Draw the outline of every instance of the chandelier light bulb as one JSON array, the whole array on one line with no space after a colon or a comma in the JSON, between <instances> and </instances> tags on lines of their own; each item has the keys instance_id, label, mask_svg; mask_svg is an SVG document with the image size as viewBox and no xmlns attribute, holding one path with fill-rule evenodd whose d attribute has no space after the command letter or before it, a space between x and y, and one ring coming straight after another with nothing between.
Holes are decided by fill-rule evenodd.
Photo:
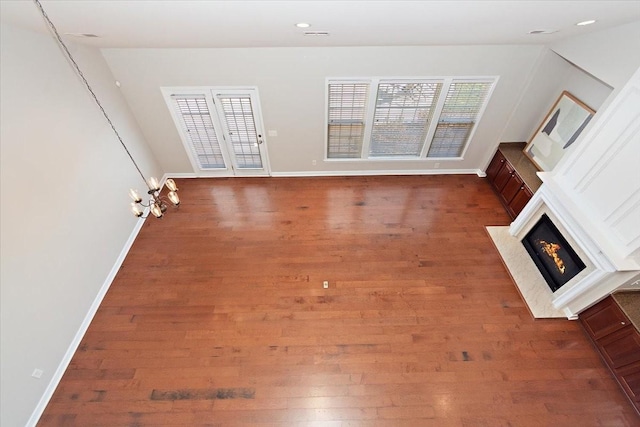
<instances>
[{"instance_id":1,"label":"chandelier light bulb","mask_svg":"<svg viewBox=\"0 0 640 427\"><path fill-rule=\"evenodd\" d=\"M161 207L157 204L153 204L151 207L151 212L156 218L160 218L164 215L163 214Z\"/></svg>"},{"instance_id":2,"label":"chandelier light bulb","mask_svg":"<svg viewBox=\"0 0 640 427\"><path fill-rule=\"evenodd\" d=\"M155 177L151 177L148 181L148 186L150 190L156 191L160 189L160 187L158 181Z\"/></svg>"},{"instance_id":3,"label":"chandelier light bulb","mask_svg":"<svg viewBox=\"0 0 640 427\"><path fill-rule=\"evenodd\" d=\"M180 204L180 200L178 194L174 191L172 191L168 193L168 197L171 202L176 206L177 206Z\"/></svg>"},{"instance_id":4,"label":"chandelier light bulb","mask_svg":"<svg viewBox=\"0 0 640 427\"><path fill-rule=\"evenodd\" d=\"M168 187L170 191L174 192L178 190L178 188L174 180L172 179L167 179L166 182L167 189Z\"/></svg>"},{"instance_id":5,"label":"chandelier light bulb","mask_svg":"<svg viewBox=\"0 0 640 427\"><path fill-rule=\"evenodd\" d=\"M142 201L141 197L139 195L136 190L132 189L130 189L129 192L129 194L132 199L135 203L138 203Z\"/></svg>"},{"instance_id":6,"label":"chandelier light bulb","mask_svg":"<svg viewBox=\"0 0 640 427\"><path fill-rule=\"evenodd\" d=\"M143 214L143 212L138 204L134 202L132 202L131 205L131 210L136 217L141 217Z\"/></svg>"}]
</instances>

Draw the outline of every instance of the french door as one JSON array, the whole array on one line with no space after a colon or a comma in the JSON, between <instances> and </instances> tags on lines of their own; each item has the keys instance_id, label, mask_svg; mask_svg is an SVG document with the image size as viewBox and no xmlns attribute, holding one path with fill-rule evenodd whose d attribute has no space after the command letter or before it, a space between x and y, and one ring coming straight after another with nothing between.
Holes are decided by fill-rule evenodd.
<instances>
[{"instance_id":1,"label":"french door","mask_svg":"<svg viewBox=\"0 0 640 427\"><path fill-rule=\"evenodd\" d=\"M257 90L253 88L233 89L219 88L193 89L163 88L163 92L192 164L197 175L205 176L226 175L248 176L253 175L265 176L269 174L268 159Z\"/></svg>"}]
</instances>

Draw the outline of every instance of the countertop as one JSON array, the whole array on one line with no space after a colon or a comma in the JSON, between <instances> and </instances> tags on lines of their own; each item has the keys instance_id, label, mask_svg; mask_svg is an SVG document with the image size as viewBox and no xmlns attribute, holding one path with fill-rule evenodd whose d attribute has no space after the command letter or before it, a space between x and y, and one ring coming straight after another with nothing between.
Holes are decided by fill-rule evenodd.
<instances>
[{"instance_id":1,"label":"countertop","mask_svg":"<svg viewBox=\"0 0 640 427\"><path fill-rule=\"evenodd\" d=\"M640 291L620 291L612 294L612 296L637 330L640 331Z\"/></svg>"},{"instance_id":2,"label":"countertop","mask_svg":"<svg viewBox=\"0 0 640 427\"><path fill-rule=\"evenodd\" d=\"M525 142L515 142L511 143L501 143L498 148L499 150L511 164L531 191L535 193L541 185L543 183L537 175L538 170L534 164L524 155L523 150L526 144Z\"/></svg>"}]
</instances>

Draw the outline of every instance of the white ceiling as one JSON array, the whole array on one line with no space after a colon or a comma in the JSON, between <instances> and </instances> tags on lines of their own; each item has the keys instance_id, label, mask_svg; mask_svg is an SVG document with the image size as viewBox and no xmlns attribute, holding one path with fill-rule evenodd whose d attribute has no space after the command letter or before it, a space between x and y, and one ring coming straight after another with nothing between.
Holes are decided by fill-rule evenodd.
<instances>
[{"instance_id":1,"label":"white ceiling","mask_svg":"<svg viewBox=\"0 0 640 427\"><path fill-rule=\"evenodd\" d=\"M99 47L280 47L303 46L386 46L419 45L520 44L548 44L564 38L640 20L640 0L613 1L609 0L531 1L527 0L495 1L476 0L468 1L317 1L307 0L285 1L201 1L179 0L174 1L136 0L41 0L42 5L61 33L92 33L101 37L91 39L68 36L71 40ZM45 24L32 0L0 0L0 18L5 22L42 32L46 31ZM297 22L309 22L312 26L305 31L329 31L328 37L302 35L305 30L294 27ZM530 30L558 30L551 35L529 35ZM596 18L597 24L578 28L576 22Z\"/></svg>"}]
</instances>

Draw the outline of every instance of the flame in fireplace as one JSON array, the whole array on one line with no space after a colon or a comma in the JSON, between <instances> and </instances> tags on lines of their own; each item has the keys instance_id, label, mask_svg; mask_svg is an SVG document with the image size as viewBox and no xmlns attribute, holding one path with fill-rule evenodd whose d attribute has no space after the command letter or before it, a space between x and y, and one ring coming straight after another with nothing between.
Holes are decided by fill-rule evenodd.
<instances>
[{"instance_id":1,"label":"flame in fireplace","mask_svg":"<svg viewBox=\"0 0 640 427\"><path fill-rule=\"evenodd\" d=\"M537 240L537 243L540 244L541 249L550 257L552 258L558 270L562 274L564 274L566 268L563 261L558 254L558 252L561 248L561 246L555 243L550 243L543 240Z\"/></svg>"}]
</instances>

